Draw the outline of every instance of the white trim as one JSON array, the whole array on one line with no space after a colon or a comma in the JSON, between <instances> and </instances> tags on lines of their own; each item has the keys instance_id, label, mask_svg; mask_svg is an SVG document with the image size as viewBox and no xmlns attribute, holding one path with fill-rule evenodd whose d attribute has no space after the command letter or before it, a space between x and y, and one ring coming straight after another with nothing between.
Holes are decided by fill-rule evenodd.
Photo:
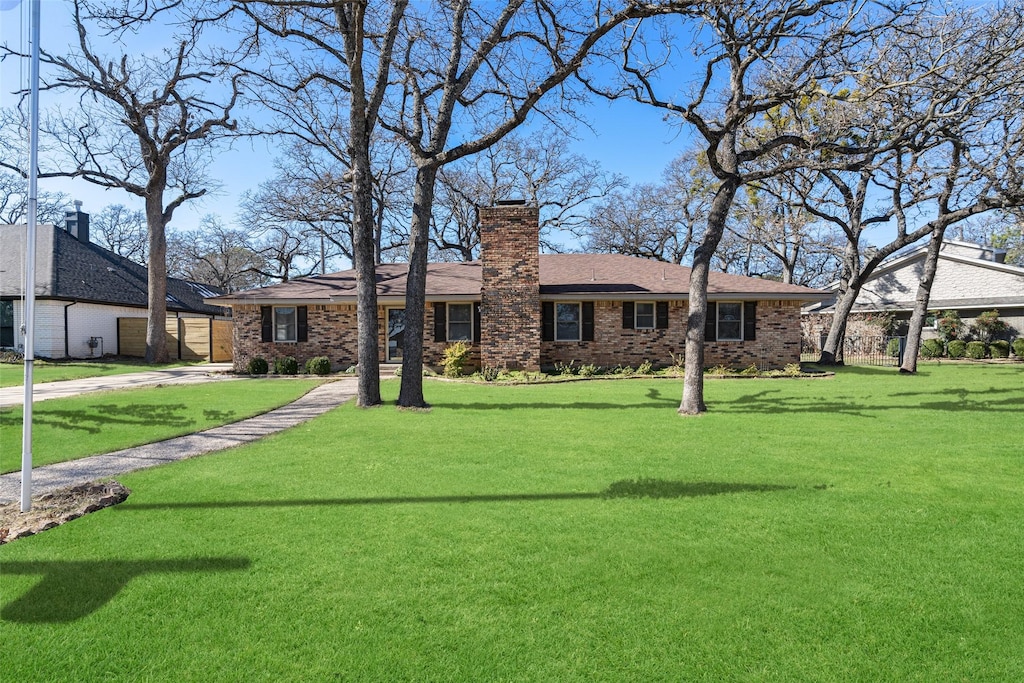
<instances>
[{"instance_id":1,"label":"white trim","mask_svg":"<svg viewBox=\"0 0 1024 683\"><path fill-rule=\"evenodd\" d=\"M640 330L653 330L657 328L657 306L655 301L634 301L634 312L633 329ZM638 307L641 305L651 305L651 326L641 326L639 323L639 315Z\"/></svg>"}]
</instances>

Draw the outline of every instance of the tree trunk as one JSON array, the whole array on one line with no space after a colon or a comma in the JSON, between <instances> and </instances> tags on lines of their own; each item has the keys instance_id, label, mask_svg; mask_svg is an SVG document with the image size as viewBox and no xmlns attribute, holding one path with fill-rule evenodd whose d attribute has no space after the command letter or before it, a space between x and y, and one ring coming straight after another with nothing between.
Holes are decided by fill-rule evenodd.
<instances>
[{"instance_id":1,"label":"tree trunk","mask_svg":"<svg viewBox=\"0 0 1024 683\"><path fill-rule=\"evenodd\" d=\"M370 160L370 132L375 121L368 120L366 95L362 61L364 34L363 5L354 4L348 10L352 13L347 16L341 8L337 10L349 61L350 93L349 119L350 127L348 149L351 167L353 212L352 226L353 246L353 264L356 272L358 384L357 391L357 406L368 407L381 404L379 385L379 328L377 315L375 225L372 209L372 172Z\"/></svg>"},{"instance_id":2,"label":"tree trunk","mask_svg":"<svg viewBox=\"0 0 1024 683\"><path fill-rule=\"evenodd\" d=\"M716 193L709 214L707 232L694 254L689 293L689 307L685 349L684 385L682 399L678 412L685 415L695 415L708 411L703 397L705 325L708 310L707 289L711 261L723 235L730 208L739 185L738 178L730 177L724 181Z\"/></svg>"},{"instance_id":3,"label":"tree trunk","mask_svg":"<svg viewBox=\"0 0 1024 683\"><path fill-rule=\"evenodd\" d=\"M428 260L429 232L437 169L433 163L418 166L414 188L414 198L410 238L411 245L409 269L406 288L405 328L401 384L398 406L406 407L428 407L423 395L423 346L425 306L426 272Z\"/></svg>"},{"instance_id":4,"label":"tree trunk","mask_svg":"<svg viewBox=\"0 0 1024 683\"><path fill-rule=\"evenodd\" d=\"M818 361L818 365L843 365L842 349L845 338L845 331L849 314L855 302L861 288L859 250L855 244L847 243L844 256L844 267L829 333L824 344Z\"/></svg>"},{"instance_id":5,"label":"tree trunk","mask_svg":"<svg viewBox=\"0 0 1024 683\"><path fill-rule=\"evenodd\" d=\"M145 363L165 363L169 361L166 330L167 312L167 285L166 234L163 205L162 185L159 190L149 192L145 198L145 206L148 234L148 309Z\"/></svg>"},{"instance_id":6,"label":"tree trunk","mask_svg":"<svg viewBox=\"0 0 1024 683\"><path fill-rule=\"evenodd\" d=\"M908 374L916 373L918 355L921 342L921 338L930 299L930 291L934 281L937 265L945 230L944 226L935 229L932 233L925 259L923 273L917 292L914 310L910 320L903 360L899 373Z\"/></svg>"}]
</instances>

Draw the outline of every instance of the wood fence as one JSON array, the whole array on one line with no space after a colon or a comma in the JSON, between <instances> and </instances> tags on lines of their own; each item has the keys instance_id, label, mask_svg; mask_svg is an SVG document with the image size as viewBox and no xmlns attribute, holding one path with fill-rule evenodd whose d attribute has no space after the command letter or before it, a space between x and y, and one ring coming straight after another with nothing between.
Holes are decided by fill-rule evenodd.
<instances>
[{"instance_id":1,"label":"wood fence","mask_svg":"<svg viewBox=\"0 0 1024 683\"><path fill-rule=\"evenodd\" d=\"M233 359L232 342L232 322L228 320L219 320L207 318L168 318L166 322L166 335L169 354L172 358L183 360L205 360L211 362L229 362ZM118 318L118 354L126 356L145 357L147 318Z\"/></svg>"}]
</instances>

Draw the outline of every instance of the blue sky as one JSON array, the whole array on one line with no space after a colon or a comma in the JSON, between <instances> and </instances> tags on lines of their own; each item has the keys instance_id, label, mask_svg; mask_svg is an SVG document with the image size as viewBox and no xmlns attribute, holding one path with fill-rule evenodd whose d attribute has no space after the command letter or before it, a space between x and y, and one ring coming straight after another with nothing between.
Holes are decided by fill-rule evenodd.
<instances>
[{"instance_id":1,"label":"blue sky","mask_svg":"<svg viewBox=\"0 0 1024 683\"><path fill-rule=\"evenodd\" d=\"M677 128L666 123L661 112L632 102L595 100L584 114L594 130L579 127L572 151L599 162L606 171L620 173L634 182L656 182L669 162L685 149L687 141ZM230 224L237 211L238 199L245 190L254 188L273 174L273 153L266 144L258 141L253 143L241 142L217 155L212 171L223 187L218 194L184 206L176 213L171 225L173 231L194 229L205 214L216 213ZM42 179L39 186L40 191L61 191L84 202L84 211L96 213L106 205L120 203L135 208L142 208L141 200L122 191L103 189L80 180ZM48 51L59 52L75 37L71 27L71 17L68 4L60 0L42 0L41 46ZM28 51L28 33L27 1L19 7L0 13L2 24L2 41L13 47L21 46ZM10 92L27 85L28 67L7 61L0 72L0 106L13 106L18 101ZM55 105L54 96L44 92L41 96L41 108ZM12 0L0 0L7 5Z\"/></svg>"}]
</instances>

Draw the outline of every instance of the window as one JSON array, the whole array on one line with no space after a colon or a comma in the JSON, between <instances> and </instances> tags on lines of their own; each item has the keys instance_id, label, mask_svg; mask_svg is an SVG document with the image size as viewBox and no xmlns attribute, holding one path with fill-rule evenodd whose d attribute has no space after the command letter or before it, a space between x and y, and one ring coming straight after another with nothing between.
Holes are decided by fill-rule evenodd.
<instances>
[{"instance_id":1,"label":"window","mask_svg":"<svg viewBox=\"0 0 1024 683\"><path fill-rule=\"evenodd\" d=\"M742 304L738 302L719 302L717 308L718 313L717 332L717 339L720 341L741 341L743 338L742 312L743 308Z\"/></svg>"},{"instance_id":2,"label":"window","mask_svg":"<svg viewBox=\"0 0 1024 683\"><path fill-rule=\"evenodd\" d=\"M652 302L635 302L635 329L655 329L655 304Z\"/></svg>"},{"instance_id":3,"label":"window","mask_svg":"<svg viewBox=\"0 0 1024 683\"><path fill-rule=\"evenodd\" d=\"M473 324L472 320L473 314L472 304L466 303L464 304L448 304L448 309L447 314L448 324L447 337L448 341L472 341Z\"/></svg>"},{"instance_id":4,"label":"window","mask_svg":"<svg viewBox=\"0 0 1024 683\"><path fill-rule=\"evenodd\" d=\"M13 301L9 300L0 301L0 347L5 348L14 348L14 322Z\"/></svg>"},{"instance_id":5,"label":"window","mask_svg":"<svg viewBox=\"0 0 1024 683\"><path fill-rule=\"evenodd\" d=\"M307 306L261 306L261 341L266 342L304 342L308 340Z\"/></svg>"},{"instance_id":6,"label":"window","mask_svg":"<svg viewBox=\"0 0 1024 683\"><path fill-rule=\"evenodd\" d=\"M580 303L557 303L555 313L556 318L555 333L555 341L580 341Z\"/></svg>"},{"instance_id":7,"label":"window","mask_svg":"<svg viewBox=\"0 0 1024 683\"><path fill-rule=\"evenodd\" d=\"M287 342L296 341L296 311L295 307L274 307L274 341L281 342Z\"/></svg>"}]
</instances>

